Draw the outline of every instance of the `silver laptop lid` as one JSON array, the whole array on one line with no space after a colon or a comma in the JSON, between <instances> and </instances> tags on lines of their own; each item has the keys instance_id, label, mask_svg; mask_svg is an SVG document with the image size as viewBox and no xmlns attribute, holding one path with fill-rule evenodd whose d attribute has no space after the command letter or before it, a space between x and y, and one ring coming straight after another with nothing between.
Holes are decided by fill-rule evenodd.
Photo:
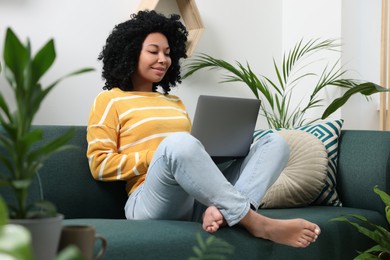
<instances>
[{"instance_id":1,"label":"silver laptop lid","mask_svg":"<svg viewBox=\"0 0 390 260\"><path fill-rule=\"evenodd\" d=\"M204 146L207 152L213 157L242 157L247 155L253 140L253 136L260 107L260 100L256 99L226 97L202 95L199 96L192 127L192 135L198 139Z\"/></svg>"}]
</instances>

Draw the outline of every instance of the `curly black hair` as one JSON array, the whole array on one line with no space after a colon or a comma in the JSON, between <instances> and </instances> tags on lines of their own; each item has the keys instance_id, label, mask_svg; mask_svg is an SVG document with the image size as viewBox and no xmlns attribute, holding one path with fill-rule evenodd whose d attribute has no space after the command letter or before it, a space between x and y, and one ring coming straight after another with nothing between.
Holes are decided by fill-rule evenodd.
<instances>
[{"instance_id":1,"label":"curly black hair","mask_svg":"<svg viewBox=\"0 0 390 260\"><path fill-rule=\"evenodd\" d=\"M116 25L111 33L108 37L102 51L97 59L102 60L103 64L102 78L106 80L103 89L111 89L117 87L124 91L130 91L134 89L131 78L132 74L136 69L144 40L151 33L159 32L166 36L170 47L170 55L172 63L166 74L162 80L153 84L153 91L157 91L157 87L161 86L165 94L168 94L172 87L176 86L176 83L181 83L180 66L179 60L182 58L187 58L186 51L186 47L188 32L185 27L180 21L180 16L174 13L168 17L153 11L140 11L136 14L131 15L130 20Z\"/></svg>"}]
</instances>

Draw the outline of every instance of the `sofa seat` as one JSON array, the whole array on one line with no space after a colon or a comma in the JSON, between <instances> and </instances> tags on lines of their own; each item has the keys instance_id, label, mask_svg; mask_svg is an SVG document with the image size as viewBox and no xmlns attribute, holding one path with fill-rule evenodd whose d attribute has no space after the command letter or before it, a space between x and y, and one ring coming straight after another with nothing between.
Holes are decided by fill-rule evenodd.
<instances>
[{"instance_id":1,"label":"sofa seat","mask_svg":"<svg viewBox=\"0 0 390 260\"><path fill-rule=\"evenodd\" d=\"M282 219L301 217L317 223L321 226L322 232L317 242L304 249L299 249L277 244L261 239L255 239L245 230L239 227L223 228L214 235L224 240L235 247L234 255L228 255L230 259L308 259L313 257L317 259L352 259L356 254L356 250L365 250L372 242L347 224L338 222L330 222L329 219L345 214L360 214L381 225L386 225L383 216L375 211L352 208L323 206L314 206L310 207L285 209L271 209L259 210L260 213L266 216ZM119 219L66 219L63 224L87 224L95 226L98 233L104 236L108 241L108 247L104 259L187 259L191 256L195 256L192 247L198 244L196 235L201 234L205 239L210 235L203 231L200 223L182 221L140 220L134 221ZM354 248L350 247L350 244L354 244Z\"/></svg>"}]
</instances>

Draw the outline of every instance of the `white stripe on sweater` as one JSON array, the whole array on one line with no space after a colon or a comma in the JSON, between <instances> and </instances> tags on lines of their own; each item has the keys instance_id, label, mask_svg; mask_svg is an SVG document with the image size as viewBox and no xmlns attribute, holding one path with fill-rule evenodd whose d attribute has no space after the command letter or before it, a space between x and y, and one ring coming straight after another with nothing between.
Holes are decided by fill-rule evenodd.
<instances>
[{"instance_id":1,"label":"white stripe on sweater","mask_svg":"<svg viewBox=\"0 0 390 260\"><path fill-rule=\"evenodd\" d=\"M122 169L122 165L125 160L126 160L127 156L125 153L124 156L123 154L117 170L117 180L120 180L121 179Z\"/></svg>"},{"instance_id":2,"label":"white stripe on sweater","mask_svg":"<svg viewBox=\"0 0 390 260\"><path fill-rule=\"evenodd\" d=\"M103 125L103 123L105 120L109 111L114 103L118 101L134 99L141 98L149 98L146 96L142 96L137 95L133 96L128 96L122 97L112 98L107 105L101 119L97 125ZM172 101L176 101L174 102L181 100L178 98L171 98L164 96L158 96L161 98Z\"/></svg>"},{"instance_id":3,"label":"white stripe on sweater","mask_svg":"<svg viewBox=\"0 0 390 260\"><path fill-rule=\"evenodd\" d=\"M166 120L172 120L183 119L187 120L189 119L185 116L173 116L169 117L149 117L139 121L138 122L134 124L129 127L124 131L122 133L133 130L135 128L143 124L151 121Z\"/></svg>"},{"instance_id":4,"label":"white stripe on sweater","mask_svg":"<svg viewBox=\"0 0 390 260\"><path fill-rule=\"evenodd\" d=\"M173 133L171 132L166 132L168 133L163 133L151 135L141 139L137 140L136 142L130 143L120 147L119 150L119 152L121 152L126 149L133 146L137 145L141 143L146 142L153 139L158 138L165 137Z\"/></svg>"},{"instance_id":5,"label":"white stripe on sweater","mask_svg":"<svg viewBox=\"0 0 390 260\"><path fill-rule=\"evenodd\" d=\"M108 138L102 139L95 138L95 139L89 142L88 141L88 146L92 144L99 143L111 143L115 145L115 146L117 145L116 142Z\"/></svg>"},{"instance_id":6,"label":"white stripe on sweater","mask_svg":"<svg viewBox=\"0 0 390 260\"><path fill-rule=\"evenodd\" d=\"M113 153L108 153L102 164L100 168L98 179L101 180L103 180L104 166L105 168L106 163L112 154Z\"/></svg>"},{"instance_id":7,"label":"white stripe on sweater","mask_svg":"<svg viewBox=\"0 0 390 260\"><path fill-rule=\"evenodd\" d=\"M168 106L154 106L150 107L150 106L148 107L134 108L130 109L123 113L119 115L119 120L120 120L124 117L136 111L154 110L166 109L178 111L184 113L182 114L186 114L188 113L184 110L176 107Z\"/></svg>"},{"instance_id":8,"label":"white stripe on sweater","mask_svg":"<svg viewBox=\"0 0 390 260\"><path fill-rule=\"evenodd\" d=\"M139 156L139 152L137 152L134 154L135 160L135 165L133 169L134 174L138 176L139 175L140 175L139 171L136 169L138 168L136 168L140 158Z\"/></svg>"}]
</instances>

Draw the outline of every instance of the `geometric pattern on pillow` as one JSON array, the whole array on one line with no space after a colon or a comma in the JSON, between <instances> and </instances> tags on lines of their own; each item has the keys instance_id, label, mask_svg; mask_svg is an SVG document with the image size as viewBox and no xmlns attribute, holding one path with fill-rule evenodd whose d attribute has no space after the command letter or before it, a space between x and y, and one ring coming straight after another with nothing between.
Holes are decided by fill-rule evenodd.
<instances>
[{"instance_id":1,"label":"geometric pattern on pillow","mask_svg":"<svg viewBox=\"0 0 390 260\"><path fill-rule=\"evenodd\" d=\"M261 202L261 208L283 208L302 207L311 205L323 188L326 180L327 170L327 162L328 162L326 150L322 142L317 138L311 134L304 131L296 130L284 130L276 132L283 137L289 146L289 160L280 175L267 191Z\"/></svg>"},{"instance_id":2,"label":"geometric pattern on pillow","mask_svg":"<svg viewBox=\"0 0 390 260\"><path fill-rule=\"evenodd\" d=\"M340 200L336 190L336 182L338 151L338 144L342 126L344 121L341 119L337 119L339 120L334 120L325 122L321 122L295 128L289 128L292 129L299 130L307 132L317 137L325 146L328 157L327 176L323 189L313 203L314 204L321 205L342 206L342 202ZM275 132L280 131L287 128L275 128L277 129L261 130L256 130L254 134L254 141L258 140L267 134Z\"/></svg>"}]
</instances>

